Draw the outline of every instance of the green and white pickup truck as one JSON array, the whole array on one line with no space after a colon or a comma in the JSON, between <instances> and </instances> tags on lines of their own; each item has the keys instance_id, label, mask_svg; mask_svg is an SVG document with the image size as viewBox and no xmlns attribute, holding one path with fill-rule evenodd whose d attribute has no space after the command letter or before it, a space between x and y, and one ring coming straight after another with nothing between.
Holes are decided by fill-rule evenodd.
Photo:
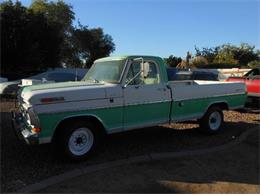
<instances>
[{"instance_id":1,"label":"green and white pickup truck","mask_svg":"<svg viewBox=\"0 0 260 195\"><path fill-rule=\"evenodd\" d=\"M57 144L64 154L73 159L81 159L86 157L94 151L102 135L126 131L134 129L153 126L161 124L197 119L201 127L200 129L208 133L215 133L219 131L223 122L223 110L235 109L243 107L246 99L246 89L244 83L239 83L212 81L199 81L195 80L179 81L168 81L166 67L165 63L161 58L153 56L122 56L118 57L107 57L96 60L82 81L58 83L44 84L26 87L22 88L18 94L18 99L19 111L13 112L13 126L17 133L21 137L29 144L40 144L53 142Z\"/></svg>"}]
</instances>

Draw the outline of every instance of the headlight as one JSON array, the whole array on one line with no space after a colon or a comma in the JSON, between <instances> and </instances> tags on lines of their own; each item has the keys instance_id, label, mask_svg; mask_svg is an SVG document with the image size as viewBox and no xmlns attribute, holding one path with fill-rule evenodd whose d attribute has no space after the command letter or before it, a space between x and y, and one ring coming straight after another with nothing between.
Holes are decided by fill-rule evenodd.
<instances>
[{"instance_id":1,"label":"headlight","mask_svg":"<svg viewBox=\"0 0 260 195\"><path fill-rule=\"evenodd\" d=\"M39 119L37 115L34 111L32 107L28 109L27 113L27 117L30 122L30 124L36 127L40 127L40 124Z\"/></svg>"}]
</instances>

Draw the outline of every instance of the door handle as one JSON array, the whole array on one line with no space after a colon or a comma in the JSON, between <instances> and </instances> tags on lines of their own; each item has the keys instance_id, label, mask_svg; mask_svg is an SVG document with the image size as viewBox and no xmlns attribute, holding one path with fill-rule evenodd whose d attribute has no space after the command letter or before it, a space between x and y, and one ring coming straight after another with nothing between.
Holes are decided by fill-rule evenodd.
<instances>
[{"instance_id":1,"label":"door handle","mask_svg":"<svg viewBox=\"0 0 260 195\"><path fill-rule=\"evenodd\" d=\"M110 103L113 103L115 101L113 100L115 99L111 98L109 99Z\"/></svg>"}]
</instances>

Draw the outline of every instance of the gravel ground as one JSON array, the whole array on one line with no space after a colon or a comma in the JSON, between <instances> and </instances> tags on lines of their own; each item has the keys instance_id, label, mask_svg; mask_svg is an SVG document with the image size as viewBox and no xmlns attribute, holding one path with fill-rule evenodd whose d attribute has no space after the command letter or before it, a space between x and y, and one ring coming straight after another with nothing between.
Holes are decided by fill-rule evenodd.
<instances>
[{"instance_id":1,"label":"gravel ground","mask_svg":"<svg viewBox=\"0 0 260 195\"><path fill-rule=\"evenodd\" d=\"M103 145L99 149L96 155L92 156L89 160L77 163L68 162L58 157L51 144L36 146L28 146L21 141L17 140L11 128L11 118L10 111L14 106L14 102L4 102L0 102L1 118L1 187L1 191L8 193L51 176L63 173L76 168L111 161L154 152L160 152L192 150L202 148L207 148L226 143L234 139L249 128L257 126L260 122L259 110L255 109L244 110L239 112L235 111L229 111L224 113L224 117L226 122L222 130L219 134L210 136L199 133L197 124L193 121L149 128L111 135L106 138Z\"/></svg>"}]
</instances>

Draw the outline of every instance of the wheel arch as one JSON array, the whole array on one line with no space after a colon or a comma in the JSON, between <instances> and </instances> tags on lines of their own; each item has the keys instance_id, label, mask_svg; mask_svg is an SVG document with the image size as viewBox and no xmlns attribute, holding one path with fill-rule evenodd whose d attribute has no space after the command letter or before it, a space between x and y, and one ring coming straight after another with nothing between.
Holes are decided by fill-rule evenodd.
<instances>
[{"instance_id":1,"label":"wheel arch","mask_svg":"<svg viewBox=\"0 0 260 195\"><path fill-rule=\"evenodd\" d=\"M210 103L207 109L206 110L206 111L210 109L210 108L215 106L218 107L223 110L229 110L229 107L227 102L225 101L220 101L216 102L212 102L211 105Z\"/></svg>"},{"instance_id":2,"label":"wheel arch","mask_svg":"<svg viewBox=\"0 0 260 195\"><path fill-rule=\"evenodd\" d=\"M97 129L101 134L106 135L107 133L106 128L103 122L98 116L94 115L89 115L89 114L87 115L78 115L66 117L64 118L60 121L59 122L54 129L55 129L52 137L52 141L55 141L58 136L61 132L64 126L68 125L69 124L74 121L89 121L94 124L97 128Z\"/></svg>"},{"instance_id":3,"label":"wheel arch","mask_svg":"<svg viewBox=\"0 0 260 195\"><path fill-rule=\"evenodd\" d=\"M218 101L210 103L206 109L205 109L204 113L200 119L202 119L205 115L209 109L215 106L218 107L223 110L229 110L229 107L227 102L225 101Z\"/></svg>"}]
</instances>

